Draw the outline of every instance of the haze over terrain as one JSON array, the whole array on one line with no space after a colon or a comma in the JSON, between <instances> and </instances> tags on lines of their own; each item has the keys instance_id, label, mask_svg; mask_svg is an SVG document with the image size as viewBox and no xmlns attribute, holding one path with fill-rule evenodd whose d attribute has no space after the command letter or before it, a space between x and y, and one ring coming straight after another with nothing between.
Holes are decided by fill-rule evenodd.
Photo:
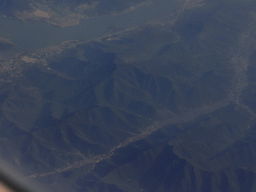
<instances>
[{"instance_id":1,"label":"haze over terrain","mask_svg":"<svg viewBox=\"0 0 256 192\"><path fill-rule=\"evenodd\" d=\"M0 4L0 9L3 16L11 17L15 17L24 21L34 21L43 20L51 24L58 25L63 27L78 24L80 19L85 18L106 15L112 14L116 14L130 11L134 9L138 6L141 6L149 2L142 0L117 0L113 1L95 0L66 0L62 1L56 0L22 0L18 1L14 0L3 0Z\"/></svg>"},{"instance_id":2,"label":"haze over terrain","mask_svg":"<svg viewBox=\"0 0 256 192\"><path fill-rule=\"evenodd\" d=\"M10 23L14 28L43 25L64 32L78 34L86 22L93 21L98 32L83 41L81 37L67 41L67 35L59 46L53 41L51 46L39 45L33 51L20 44L20 38L15 38L15 34L3 34L0 40L0 84L0 156L23 174L22 181L38 183L49 191L100 192L176 192L235 191L252 192L256 190L256 139L256 93L256 43L255 38L256 2L252 0L244 0L164 1L77 1L42 1L36 0L6 1L0 3L3 22ZM146 12L155 10L151 20L146 22L140 17L130 24L128 20L135 17L139 9ZM106 26L101 28L96 24L106 19L113 22L113 26L105 30ZM169 12L160 16L160 7L171 7ZM117 18L126 17L122 22L123 28ZM48 40L43 35L41 41ZM84 30L85 37L90 33Z\"/></svg>"}]
</instances>

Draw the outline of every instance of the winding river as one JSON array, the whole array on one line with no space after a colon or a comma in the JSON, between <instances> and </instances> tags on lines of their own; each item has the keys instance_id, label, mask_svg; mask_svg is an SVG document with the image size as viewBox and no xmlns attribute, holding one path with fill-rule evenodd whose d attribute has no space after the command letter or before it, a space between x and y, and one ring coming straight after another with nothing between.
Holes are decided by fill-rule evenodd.
<instances>
[{"instance_id":1,"label":"winding river","mask_svg":"<svg viewBox=\"0 0 256 192\"><path fill-rule=\"evenodd\" d=\"M23 51L31 51L43 48L54 45L58 45L65 41L70 40L77 40L82 41L92 39L96 37L100 36L106 33L111 29L123 30L132 27L136 26L142 23L170 18L178 6L174 1L164 0L152 0L152 3L146 4L137 8L132 11L122 14L117 15L96 17L87 19L82 19L78 25L71 26L62 28L57 26L47 24L47 23L42 21L34 22L22 22L18 20L7 18L0 18L0 37L7 39L15 44L17 46L13 49L5 52L0 52L0 56L12 56L17 53Z\"/></svg>"}]
</instances>

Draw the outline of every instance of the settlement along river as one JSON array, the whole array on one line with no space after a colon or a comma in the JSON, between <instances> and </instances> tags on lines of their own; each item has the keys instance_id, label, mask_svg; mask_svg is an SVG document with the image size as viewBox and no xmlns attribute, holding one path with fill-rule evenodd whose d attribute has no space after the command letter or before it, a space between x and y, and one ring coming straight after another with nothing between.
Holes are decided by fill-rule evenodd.
<instances>
[{"instance_id":1,"label":"settlement along river","mask_svg":"<svg viewBox=\"0 0 256 192\"><path fill-rule=\"evenodd\" d=\"M63 27L63 28L58 26L50 25L45 22L41 21L33 22L22 22L18 20L14 19L6 18L0 18L0 37L9 40L15 44L15 48L7 51L0 51L0 56L12 56L17 53L23 51L32 51L47 47L49 46L58 45L65 41L72 40L84 41L98 37L109 31L110 28L118 29L123 30L145 23L152 21L156 21L172 17L175 10L176 12L177 5L173 1L167 0L153 0L152 3L146 4L124 14L107 16L96 17L87 19L82 19L78 25Z\"/></svg>"}]
</instances>

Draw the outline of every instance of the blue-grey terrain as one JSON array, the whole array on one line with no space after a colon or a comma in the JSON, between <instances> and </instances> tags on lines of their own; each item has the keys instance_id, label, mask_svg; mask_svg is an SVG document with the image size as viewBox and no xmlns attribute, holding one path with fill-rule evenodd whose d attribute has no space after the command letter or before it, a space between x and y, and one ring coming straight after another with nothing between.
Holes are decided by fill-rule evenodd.
<instances>
[{"instance_id":1,"label":"blue-grey terrain","mask_svg":"<svg viewBox=\"0 0 256 192\"><path fill-rule=\"evenodd\" d=\"M28 180L39 183L50 191L101 192L250 192L256 191L256 26L256 0L223 0L173 1L173 9L168 17L139 24L127 29L116 29L86 41L67 41L59 45L33 51L24 51L11 58L1 58L0 91L0 156L9 162L24 175L24 181ZM55 6L62 10L75 10L84 3L95 6L88 16L93 17L103 17L112 14L126 14L134 9L130 8L144 2L132 1L90 1L41 1ZM21 18L10 12L9 8L22 2L23 7L16 7L27 11L27 1L23 1L3 1L0 5L2 13L13 19ZM15 42L0 39L0 52L7 52L15 48ZM156 1L152 1L152 5L144 6L156 6ZM52 24L48 19L43 21Z\"/></svg>"}]
</instances>

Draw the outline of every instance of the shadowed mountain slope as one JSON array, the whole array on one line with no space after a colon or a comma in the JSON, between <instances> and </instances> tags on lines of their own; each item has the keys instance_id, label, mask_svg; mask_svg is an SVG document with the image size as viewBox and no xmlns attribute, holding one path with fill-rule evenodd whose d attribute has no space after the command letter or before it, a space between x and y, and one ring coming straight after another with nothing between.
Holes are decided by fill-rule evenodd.
<instances>
[{"instance_id":1,"label":"shadowed mountain slope","mask_svg":"<svg viewBox=\"0 0 256 192\"><path fill-rule=\"evenodd\" d=\"M255 186L255 87L255 19L253 11L256 5L253 1L214 1L208 0L199 6L180 12L175 22L152 23L83 43L73 43L69 48L60 48L55 52L42 52L20 55L24 59L24 55L32 61L37 60L33 64L16 62L16 73L2 73L2 80L8 79L8 82L3 82L0 90L1 117L0 122L0 130L3 146L0 153L6 153L9 146L16 146L6 156L20 168L26 168L27 177L37 180L57 191L123 192L134 191L157 192L184 191L255 191Z\"/></svg>"}]
</instances>

